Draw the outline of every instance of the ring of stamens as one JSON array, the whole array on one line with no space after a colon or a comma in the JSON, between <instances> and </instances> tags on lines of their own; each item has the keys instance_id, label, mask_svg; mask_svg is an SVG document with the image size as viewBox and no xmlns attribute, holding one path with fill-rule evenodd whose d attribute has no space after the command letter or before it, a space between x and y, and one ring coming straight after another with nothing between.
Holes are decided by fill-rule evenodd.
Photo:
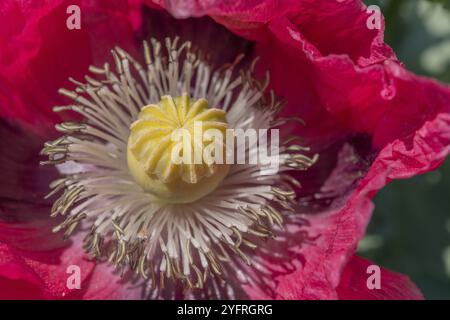
<instances>
[{"instance_id":1,"label":"ring of stamens","mask_svg":"<svg viewBox=\"0 0 450 320\"><path fill-rule=\"evenodd\" d=\"M131 124L137 120L143 106L158 103L163 96L179 97L186 93L193 99L205 98L210 104L226 112L228 126L234 128L271 128L281 126L290 120L276 117L282 106L271 92L267 100L265 93L269 79L259 82L252 77L253 65L239 76L234 77L234 69L239 60L226 68L215 70L191 51L189 42L179 45L177 40L166 39L166 51L158 41L144 42L144 66L119 47L113 50L114 70L106 63L101 67L89 67L95 77L85 76L85 83L70 79L78 87L73 91L61 88L60 93L73 100L73 104L55 107L55 112L74 111L83 117L83 122L63 122L55 127L63 136L45 144L41 153L49 158L41 163L56 165L63 176L51 183L49 196L60 194L52 208L52 216L62 215L66 220L55 228L55 232L63 230L65 238L70 236L81 222L91 226L85 241L85 250L98 259L106 259L118 268L129 266L130 270L148 280L156 291L161 292L168 283L181 282L186 288L204 288L206 284L224 279L235 276L229 269L245 270L241 262L250 265L258 260L256 252L266 250L260 245L262 240L272 238L292 216L296 205L294 189L300 184L287 173L291 170L306 170L317 160L317 156L309 157L303 154L309 149L295 143L295 138L283 140L280 149L280 169L274 175L261 175L261 164L231 165L226 175L215 190L190 203L159 203L134 180L127 167L127 145ZM247 146L247 151L251 152L255 146Z\"/></svg>"}]
</instances>

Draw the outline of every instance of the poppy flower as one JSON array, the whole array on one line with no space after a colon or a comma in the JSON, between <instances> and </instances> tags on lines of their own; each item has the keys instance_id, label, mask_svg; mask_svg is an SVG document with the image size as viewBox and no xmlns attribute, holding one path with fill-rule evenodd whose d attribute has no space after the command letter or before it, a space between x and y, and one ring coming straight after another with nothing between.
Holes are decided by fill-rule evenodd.
<instances>
[{"instance_id":1,"label":"poppy flower","mask_svg":"<svg viewBox=\"0 0 450 320\"><path fill-rule=\"evenodd\" d=\"M159 298L420 299L423 295L407 277L381 269L380 288L370 289L367 284L369 262L354 255L358 242L363 236L373 209L372 196L393 179L407 178L439 167L450 149L450 90L441 84L417 76L406 70L383 40L382 20L379 28L369 28L367 22L372 15L360 1L155 1L81 1L81 29L67 29L69 0L25 2L3 1L0 12L7 27L0 32L0 69L1 161L2 177L0 209L0 282L2 298L91 299ZM174 165L168 160L175 147L167 138L178 126L191 131L194 119L201 119L206 127L220 130L280 128L280 171L262 175L260 164ZM79 289L68 286L69 266L78 266L81 276ZM244 150L254 154L256 146L248 144ZM195 147L197 142L190 140L186 147Z\"/></svg>"}]
</instances>

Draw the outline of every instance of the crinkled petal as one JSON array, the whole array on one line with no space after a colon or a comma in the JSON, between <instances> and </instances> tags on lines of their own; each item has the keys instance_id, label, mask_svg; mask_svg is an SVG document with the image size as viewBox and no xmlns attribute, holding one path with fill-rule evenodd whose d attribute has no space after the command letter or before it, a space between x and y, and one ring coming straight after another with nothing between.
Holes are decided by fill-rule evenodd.
<instances>
[{"instance_id":1,"label":"crinkled petal","mask_svg":"<svg viewBox=\"0 0 450 320\"><path fill-rule=\"evenodd\" d=\"M423 300L423 295L416 286L407 276L387 270L376 265L371 262L357 256L353 256L344 268L334 295L324 295L320 293L321 286L314 288L319 295L311 295L311 290L302 291L298 289L302 287L304 283L298 283L300 278L290 278L291 283L283 282L283 289L279 288L281 294L276 298L281 299L329 299L352 300ZM375 279L370 277L379 277L380 288L373 287Z\"/></svg>"},{"instance_id":2,"label":"crinkled petal","mask_svg":"<svg viewBox=\"0 0 450 320\"><path fill-rule=\"evenodd\" d=\"M374 266L374 264L360 257L353 256L342 273L341 281L337 289L339 299L346 300L423 300L423 295L413 282L406 276L381 268L367 269L371 266ZM373 281L369 278L369 284L372 289L369 289L368 282L368 277L373 276L379 276L380 288L373 287ZM378 274L378 270L382 271Z\"/></svg>"},{"instance_id":3,"label":"crinkled petal","mask_svg":"<svg viewBox=\"0 0 450 320\"><path fill-rule=\"evenodd\" d=\"M65 25L69 15L66 9L75 2L67 0L55 0L21 1L5 0L0 3L0 19L4 27L0 32L0 117L17 118L40 127L46 127L57 120L58 116L52 112L52 106L62 104L64 100L57 94L58 89L68 85L68 75L81 80L90 64L103 63L109 55L109 49L117 45L122 46L133 53L135 38L133 32L133 25L137 24L135 16L125 0L111 2L83 0L77 3L81 10L81 30L71 30Z\"/></svg>"},{"instance_id":4,"label":"crinkled petal","mask_svg":"<svg viewBox=\"0 0 450 320\"><path fill-rule=\"evenodd\" d=\"M342 206L334 210L322 212L311 217L309 230L312 235L318 237L312 245L306 244L302 253L306 260L304 267L290 275L280 279L279 292L281 296L300 298L337 298L336 288L339 283L339 279L342 267L353 253L358 242L363 236L373 209L372 199L379 190L392 180L407 178L436 168L445 158L450 151L450 114L441 112L435 119L425 122L422 127L409 137L397 139L384 147L371 164L370 168L359 181L355 189L349 192L348 196L341 200ZM293 288L293 279L300 279ZM346 175L340 174L340 179ZM347 174L352 171L346 170Z\"/></svg>"}]
</instances>

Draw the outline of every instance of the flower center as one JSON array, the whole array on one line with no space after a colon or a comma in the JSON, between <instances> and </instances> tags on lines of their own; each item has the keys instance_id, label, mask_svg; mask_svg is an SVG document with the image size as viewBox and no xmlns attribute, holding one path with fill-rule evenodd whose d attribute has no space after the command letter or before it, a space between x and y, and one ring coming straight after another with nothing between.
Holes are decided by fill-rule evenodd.
<instances>
[{"instance_id":1,"label":"flower center","mask_svg":"<svg viewBox=\"0 0 450 320\"><path fill-rule=\"evenodd\" d=\"M229 165L208 161L203 155L210 144L217 144L224 145L223 141L206 141L201 133L211 129L220 131L223 138L228 125L223 109L209 108L207 100L203 99L192 101L186 93L179 97L163 96L158 104L152 104L145 106L141 109L137 120L131 124L127 148L127 157L128 167L136 182L147 192L161 202L172 203L189 203L201 198L215 189L229 171Z\"/></svg>"},{"instance_id":2,"label":"flower center","mask_svg":"<svg viewBox=\"0 0 450 320\"><path fill-rule=\"evenodd\" d=\"M189 42L181 43L177 39L166 39L165 46L153 38L151 44L144 42L144 66L119 47L113 49L114 66L90 67L91 75L85 76L86 83L70 79L76 86L75 90L59 89L60 93L72 100L70 104L54 107L56 112L73 111L82 116L81 122L63 122L55 127L63 135L55 140L46 142L41 153L49 158L41 164L55 164L62 176L51 183L49 196L57 195L51 211L52 217L60 216L64 219L53 231L63 231L67 238L83 223L82 233L89 229L84 239L84 248L94 258L112 263L120 271L130 271L141 276L152 297L176 297L182 287L184 296L201 298L235 296L235 290L240 284L264 288L273 281L271 276L275 262L279 262L276 273L292 272L292 257L305 237L295 191L301 185L289 172L306 170L317 161L317 155L308 156L309 149L296 143L299 137L282 134L281 144L277 150L277 170L270 171L262 161L226 164L232 155L261 155L261 141L251 142L251 135L241 140L249 133L270 128L282 128L290 121L298 121L277 116L282 106L271 91L266 94L269 78L259 82L252 77L254 63L247 68L240 68L239 76L235 69L240 60L217 69L191 51ZM233 130L233 147L228 147L229 130Z\"/></svg>"}]
</instances>

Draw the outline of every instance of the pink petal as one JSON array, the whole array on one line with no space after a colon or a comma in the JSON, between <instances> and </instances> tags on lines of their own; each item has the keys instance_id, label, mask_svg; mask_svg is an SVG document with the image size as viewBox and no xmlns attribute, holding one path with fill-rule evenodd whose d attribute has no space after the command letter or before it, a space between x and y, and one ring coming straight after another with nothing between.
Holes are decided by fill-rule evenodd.
<instances>
[{"instance_id":1,"label":"pink petal","mask_svg":"<svg viewBox=\"0 0 450 320\"><path fill-rule=\"evenodd\" d=\"M0 299L44 299L44 294L41 288L43 285L40 278L23 265L21 258L12 253L7 245L0 243L0 286L3 290L0 290Z\"/></svg>"},{"instance_id":2,"label":"pink petal","mask_svg":"<svg viewBox=\"0 0 450 320\"><path fill-rule=\"evenodd\" d=\"M423 300L423 295L415 285L408 277L385 269L381 269L380 280L380 288L369 289L367 285L367 279L374 271L367 272L368 268L372 264L371 262L354 255L345 268L342 275L341 281L337 290L339 299L348 300Z\"/></svg>"},{"instance_id":3,"label":"pink petal","mask_svg":"<svg viewBox=\"0 0 450 320\"><path fill-rule=\"evenodd\" d=\"M38 252L21 250L4 243L0 243L0 284L2 288L0 297L8 299L121 299L138 298L140 294L140 289L131 287L122 283L119 277L107 266L103 264L96 265L94 261L88 259L81 249L81 236L77 236L74 242L58 249ZM75 266L80 268L81 289L69 288L67 279L73 274L68 267Z\"/></svg>"},{"instance_id":4,"label":"pink petal","mask_svg":"<svg viewBox=\"0 0 450 320\"><path fill-rule=\"evenodd\" d=\"M68 85L68 75L81 80L90 64L103 63L109 55L108 49L118 45L132 51L134 46L133 24L137 23L133 17L125 0L114 1L114 3L98 1L94 2L85 0L78 3L81 10L81 30L69 30L66 26L66 21L69 16L65 10L75 2L67 0L46 1L42 0L21 2L6 0L0 3L0 18L5 27L0 32L0 49L2 53L0 57L0 115L4 117L14 117L36 125L45 125L50 121L55 121L59 118L52 111L52 106L61 104L62 100L56 90Z\"/></svg>"}]
</instances>

